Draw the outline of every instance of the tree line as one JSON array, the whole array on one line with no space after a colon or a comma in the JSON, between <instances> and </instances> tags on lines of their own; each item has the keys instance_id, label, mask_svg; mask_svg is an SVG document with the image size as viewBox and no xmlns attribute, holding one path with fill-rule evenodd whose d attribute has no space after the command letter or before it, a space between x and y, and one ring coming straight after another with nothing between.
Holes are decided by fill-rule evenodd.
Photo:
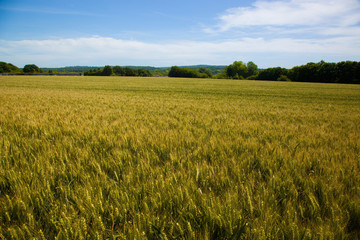
<instances>
[{"instance_id":1,"label":"tree line","mask_svg":"<svg viewBox=\"0 0 360 240\"><path fill-rule=\"evenodd\" d=\"M333 83L347 83L360 84L360 62L350 61L344 61L336 63L329 63L321 60L319 63L313 63L311 62L304 65L294 67L289 69L278 67L259 70L257 74L253 69L257 69L256 65L254 66L252 62L248 62L247 70L245 64L241 62L235 62L224 69L228 78L245 78L255 80L285 81L306 82Z\"/></svg>"},{"instance_id":2,"label":"tree line","mask_svg":"<svg viewBox=\"0 0 360 240\"><path fill-rule=\"evenodd\" d=\"M101 69L94 69L84 72L84 75L89 76L133 76L148 77L152 76L152 74L149 70L141 69L134 69L127 67L114 66L114 68L108 65Z\"/></svg>"},{"instance_id":3,"label":"tree line","mask_svg":"<svg viewBox=\"0 0 360 240\"><path fill-rule=\"evenodd\" d=\"M323 61L316 63L311 62L304 65L294 67L289 69L278 67L263 69L260 70L256 64L252 62L245 63L241 61L235 61L235 62L225 67L224 71L213 76L209 74L203 74L208 71L202 69L197 71L193 69L185 68L180 68L176 66L172 67L169 73L169 77L181 77L200 78L209 77L225 79L240 79L259 80L282 81L309 82L330 83L345 83L360 84L360 62L352 61L344 61L336 63L330 63Z\"/></svg>"},{"instance_id":4,"label":"tree line","mask_svg":"<svg viewBox=\"0 0 360 240\"><path fill-rule=\"evenodd\" d=\"M84 75L93 76L136 76L149 77L153 75L149 70L138 67L131 68L129 67L122 67L118 66L112 67L107 65L103 68L96 67L83 67L79 66L75 67L55 68L45 68L43 69L34 64L27 64L21 69L17 67L10 63L0 62L0 73L23 74L57 74L60 72L61 74L72 73L84 73Z\"/></svg>"},{"instance_id":5,"label":"tree line","mask_svg":"<svg viewBox=\"0 0 360 240\"><path fill-rule=\"evenodd\" d=\"M212 74L210 70L204 67L200 67L199 70L183 67L173 66L170 70L168 74L169 77L176 77L195 78L211 78L212 76Z\"/></svg>"},{"instance_id":6,"label":"tree line","mask_svg":"<svg viewBox=\"0 0 360 240\"><path fill-rule=\"evenodd\" d=\"M287 75L292 81L303 82L313 82L336 83L349 83L360 84L360 62L350 61L345 61L337 63L329 63L322 61L318 63L308 63L308 64L293 68L288 71Z\"/></svg>"},{"instance_id":7,"label":"tree line","mask_svg":"<svg viewBox=\"0 0 360 240\"><path fill-rule=\"evenodd\" d=\"M257 65L253 62L245 63L241 61L236 61L227 66L209 66L201 65L185 67L174 66L170 68L140 67L124 67L116 66L112 67L108 65L102 68L96 67L68 67L63 69L69 68L73 70L88 69L84 74L90 76L136 76L147 77L157 75L173 77L197 78L241 79L258 80L283 81L308 82L341 83L347 83L360 84L360 62L352 61L344 61L336 63L330 63L323 61L316 63L311 62L304 65L294 67L289 69L278 67L263 69L259 69ZM0 73L29 74L37 74L41 73L56 74L58 70L48 69L42 69L34 64L25 65L23 69L17 67L10 63L0 62Z\"/></svg>"}]
</instances>

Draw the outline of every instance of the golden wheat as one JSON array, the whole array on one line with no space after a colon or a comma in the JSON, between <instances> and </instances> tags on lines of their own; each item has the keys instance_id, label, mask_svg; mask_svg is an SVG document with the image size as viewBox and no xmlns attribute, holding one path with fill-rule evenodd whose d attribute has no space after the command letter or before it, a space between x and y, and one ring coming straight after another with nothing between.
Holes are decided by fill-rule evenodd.
<instances>
[{"instance_id":1,"label":"golden wheat","mask_svg":"<svg viewBox=\"0 0 360 240\"><path fill-rule=\"evenodd\" d=\"M350 85L196 79L105 77L10 76L0 78L0 239L245 239L351 239L360 237L360 85Z\"/></svg>"}]
</instances>

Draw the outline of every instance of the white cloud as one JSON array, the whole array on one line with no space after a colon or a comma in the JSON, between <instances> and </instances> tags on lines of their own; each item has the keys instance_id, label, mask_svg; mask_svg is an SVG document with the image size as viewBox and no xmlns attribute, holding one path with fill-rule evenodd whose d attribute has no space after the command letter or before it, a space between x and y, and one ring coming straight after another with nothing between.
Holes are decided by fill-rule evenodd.
<instances>
[{"instance_id":1,"label":"white cloud","mask_svg":"<svg viewBox=\"0 0 360 240\"><path fill-rule=\"evenodd\" d=\"M233 60L254 61L262 67L273 66L272 59L278 59L280 55L292 55L295 59L280 59L278 65L289 67L288 62L293 62L306 56L321 56L320 60L327 60L325 56L337 57L339 61L355 59L360 55L360 37L340 37L320 40L281 38L269 40L262 38L244 38L237 40L225 40L216 42L194 41L178 41L170 43L152 43L101 37L97 37L70 39L9 41L0 40L0 54L3 60L21 67L29 63L34 63L42 67L54 67L74 65L142 65L161 66L203 64L230 64ZM298 62L294 64L302 64L305 62Z\"/></svg>"},{"instance_id":2,"label":"white cloud","mask_svg":"<svg viewBox=\"0 0 360 240\"><path fill-rule=\"evenodd\" d=\"M266 1L258 0L250 7L245 7L233 8L226 11L227 12L219 17L220 22L216 29L219 31L226 31L235 28L240 28L252 26L286 26L290 27L317 26L336 26L340 27L356 25L360 20L360 2L357 0L306 0L274 1Z\"/></svg>"},{"instance_id":3,"label":"white cloud","mask_svg":"<svg viewBox=\"0 0 360 240\"><path fill-rule=\"evenodd\" d=\"M329 61L350 60L359 60L356 56L360 54L360 0L344 0L340 1L328 0L256 0L251 6L234 8L229 9L224 13L218 17L218 24L212 27L205 28L204 31L215 36L226 36L233 39L240 39L235 41L234 48L236 52L242 53L250 51L254 54L259 53L264 53L263 58L269 62L275 59L279 59L275 56L284 56L283 62L289 61L293 63L303 59L307 59L307 61L324 60L329 59ZM240 45L243 49L238 49Z\"/></svg>"}]
</instances>

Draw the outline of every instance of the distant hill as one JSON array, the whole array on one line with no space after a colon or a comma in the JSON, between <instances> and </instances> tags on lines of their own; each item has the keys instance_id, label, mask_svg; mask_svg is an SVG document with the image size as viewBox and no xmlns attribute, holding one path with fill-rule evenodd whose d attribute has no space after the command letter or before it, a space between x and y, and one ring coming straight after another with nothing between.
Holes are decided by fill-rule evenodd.
<instances>
[{"instance_id":1,"label":"distant hill","mask_svg":"<svg viewBox=\"0 0 360 240\"><path fill-rule=\"evenodd\" d=\"M44 72L53 71L51 72L68 73L79 73L95 69L99 69L104 67L92 66L66 66L68 67L52 68L41 68Z\"/></svg>"},{"instance_id":2,"label":"distant hill","mask_svg":"<svg viewBox=\"0 0 360 240\"><path fill-rule=\"evenodd\" d=\"M227 65L191 65L189 66L178 66L181 67L188 68L196 70L199 70L199 68L206 68L210 70L213 76L214 75L215 75L224 71L226 66Z\"/></svg>"},{"instance_id":3,"label":"distant hill","mask_svg":"<svg viewBox=\"0 0 360 240\"><path fill-rule=\"evenodd\" d=\"M178 67L194 68L199 68L203 67L211 69L223 69L228 65L191 65L189 66L180 66Z\"/></svg>"}]
</instances>

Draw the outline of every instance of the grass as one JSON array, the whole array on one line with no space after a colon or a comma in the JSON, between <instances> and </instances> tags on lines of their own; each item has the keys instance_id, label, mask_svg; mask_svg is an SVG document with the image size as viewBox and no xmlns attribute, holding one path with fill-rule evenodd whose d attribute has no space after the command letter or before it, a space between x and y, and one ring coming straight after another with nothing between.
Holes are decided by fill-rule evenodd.
<instances>
[{"instance_id":1,"label":"grass","mask_svg":"<svg viewBox=\"0 0 360 240\"><path fill-rule=\"evenodd\" d=\"M356 239L360 237L360 85L349 85L200 79L177 79L159 78L10 76L0 78L0 239Z\"/></svg>"}]
</instances>

